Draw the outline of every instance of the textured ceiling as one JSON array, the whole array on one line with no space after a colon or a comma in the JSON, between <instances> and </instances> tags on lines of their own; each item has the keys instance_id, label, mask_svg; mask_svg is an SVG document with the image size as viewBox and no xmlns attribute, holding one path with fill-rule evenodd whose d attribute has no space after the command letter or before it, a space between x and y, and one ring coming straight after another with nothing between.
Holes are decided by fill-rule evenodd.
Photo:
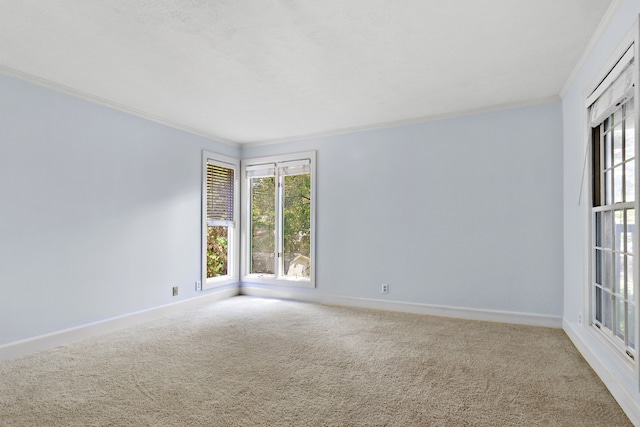
<instances>
[{"instance_id":1,"label":"textured ceiling","mask_svg":"<svg viewBox=\"0 0 640 427\"><path fill-rule=\"evenodd\" d=\"M612 1L608 0L269 0L0 0L0 71L28 78L34 77L133 112L222 140L241 143L277 140L422 119L512 104L526 103L558 96Z\"/></svg>"}]
</instances>

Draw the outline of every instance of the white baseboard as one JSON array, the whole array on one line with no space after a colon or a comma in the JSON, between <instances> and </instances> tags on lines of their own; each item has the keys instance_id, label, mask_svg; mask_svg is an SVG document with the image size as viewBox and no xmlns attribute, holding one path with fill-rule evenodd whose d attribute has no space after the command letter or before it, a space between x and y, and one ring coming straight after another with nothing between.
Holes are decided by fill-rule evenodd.
<instances>
[{"instance_id":1,"label":"white baseboard","mask_svg":"<svg viewBox=\"0 0 640 427\"><path fill-rule=\"evenodd\" d=\"M554 316L513 312L434 305L397 301L330 295L324 295L302 289L298 290L289 288L285 289L256 285L242 285L240 291L242 295L288 299L332 305L352 306L366 308L422 314L485 321L557 328L562 328L562 317Z\"/></svg>"},{"instance_id":2,"label":"white baseboard","mask_svg":"<svg viewBox=\"0 0 640 427\"><path fill-rule=\"evenodd\" d=\"M611 357L595 338L579 324L565 321L563 323L563 329L578 350L603 382L623 410L635 426L640 426L640 392L638 388L638 384L631 378L633 374L626 372L622 368L611 361Z\"/></svg>"},{"instance_id":3,"label":"white baseboard","mask_svg":"<svg viewBox=\"0 0 640 427\"><path fill-rule=\"evenodd\" d=\"M12 359L40 351L64 345L101 334L110 332L140 323L157 319L169 314L200 305L213 302L235 296L239 294L239 289L238 285L234 285L206 292L204 295L170 304L83 325L7 344L0 346L0 361Z\"/></svg>"}]
</instances>

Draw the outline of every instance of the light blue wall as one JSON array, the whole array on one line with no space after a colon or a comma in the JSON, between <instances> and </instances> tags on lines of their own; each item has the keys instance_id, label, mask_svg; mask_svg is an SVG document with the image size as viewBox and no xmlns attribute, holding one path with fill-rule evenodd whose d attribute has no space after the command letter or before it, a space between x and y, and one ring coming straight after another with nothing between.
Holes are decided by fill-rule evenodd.
<instances>
[{"instance_id":1,"label":"light blue wall","mask_svg":"<svg viewBox=\"0 0 640 427\"><path fill-rule=\"evenodd\" d=\"M384 299L407 302L562 316L562 114L560 102L486 113L446 120L279 144L243 148L242 155L246 158L317 149L317 289L309 291L327 295ZM390 284L389 295L380 294L380 283Z\"/></svg>"},{"instance_id":2,"label":"light blue wall","mask_svg":"<svg viewBox=\"0 0 640 427\"><path fill-rule=\"evenodd\" d=\"M18 340L169 303L195 296L194 282L200 278L201 150L206 149L233 156L239 156L239 149L180 131L18 80L0 75L0 345ZM171 294L171 286L180 286L180 296L173 298Z\"/></svg>"},{"instance_id":3,"label":"light blue wall","mask_svg":"<svg viewBox=\"0 0 640 427\"><path fill-rule=\"evenodd\" d=\"M318 154L317 288L309 291L320 294L562 316L562 115L560 103L505 110L440 121L241 149L199 137L25 82L0 75L0 193L3 199L0 214L0 345L194 297L194 283L200 276L200 205L201 149L237 157L252 157L315 149ZM382 296L379 289L382 282L390 284L390 294ZM180 297L172 298L170 289L180 285Z\"/></svg>"}]
</instances>

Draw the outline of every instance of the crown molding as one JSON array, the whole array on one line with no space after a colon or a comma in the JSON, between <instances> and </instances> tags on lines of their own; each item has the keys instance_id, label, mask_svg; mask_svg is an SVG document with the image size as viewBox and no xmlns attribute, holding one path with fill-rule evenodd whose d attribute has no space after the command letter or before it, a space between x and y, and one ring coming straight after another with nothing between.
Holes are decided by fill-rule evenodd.
<instances>
[{"instance_id":1,"label":"crown molding","mask_svg":"<svg viewBox=\"0 0 640 427\"><path fill-rule=\"evenodd\" d=\"M600 22L578 61L574 67L567 80L560 91L560 97L564 98L569 89L573 84L579 72L584 65L587 59L592 53L596 44L602 36L621 6L624 0L613 0Z\"/></svg>"},{"instance_id":2,"label":"crown molding","mask_svg":"<svg viewBox=\"0 0 640 427\"><path fill-rule=\"evenodd\" d=\"M201 130L180 124L159 116L154 115L98 96L74 89L70 87L9 67L0 64L0 73L24 81L77 98L81 99L138 117L182 131L228 145L235 147L240 147L239 143L234 141L228 140Z\"/></svg>"},{"instance_id":3,"label":"crown molding","mask_svg":"<svg viewBox=\"0 0 640 427\"><path fill-rule=\"evenodd\" d=\"M327 137L387 128L431 122L497 111L525 107L538 105L556 102L561 100L560 96L555 95L536 99L510 103L498 104L490 106L447 113L424 116L410 119L386 122L374 124L345 128L322 132L308 134L296 135L288 137L259 141L242 143L241 146L247 148L268 145L311 139L323 138Z\"/></svg>"}]
</instances>

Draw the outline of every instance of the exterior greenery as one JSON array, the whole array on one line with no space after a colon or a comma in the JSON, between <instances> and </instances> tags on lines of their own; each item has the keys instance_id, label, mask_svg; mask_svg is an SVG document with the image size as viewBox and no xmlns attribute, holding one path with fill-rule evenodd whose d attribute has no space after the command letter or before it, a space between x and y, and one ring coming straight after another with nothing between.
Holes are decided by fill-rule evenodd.
<instances>
[{"instance_id":1,"label":"exterior greenery","mask_svg":"<svg viewBox=\"0 0 640 427\"><path fill-rule=\"evenodd\" d=\"M207 226L207 278L223 276L228 274L228 228L220 226Z\"/></svg>"},{"instance_id":2,"label":"exterior greenery","mask_svg":"<svg viewBox=\"0 0 640 427\"><path fill-rule=\"evenodd\" d=\"M250 180L251 197L251 273L274 274L274 265L273 260L275 248L275 177L255 177Z\"/></svg>"},{"instance_id":3,"label":"exterior greenery","mask_svg":"<svg viewBox=\"0 0 640 427\"><path fill-rule=\"evenodd\" d=\"M275 238L276 204L275 177L257 177L251 179L251 273L264 274L274 274ZM308 258L310 254L310 196L311 180L309 174L284 176L283 211L283 234L284 244L283 253L284 261L282 274L286 276L290 264L295 258L301 255Z\"/></svg>"},{"instance_id":4,"label":"exterior greenery","mask_svg":"<svg viewBox=\"0 0 640 427\"><path fill-rule=\"evenodd\" d=\"M298 257L305 257L307 262L310 256L310 209L311 205L310 200L311 192L310 194L311 180L309 174L285 176L284 185L283 233L284 245L284 269L283 274L288 276L290 263ZM307 270L305 277L309 275Z\"/></svg>"}]
</instances>

